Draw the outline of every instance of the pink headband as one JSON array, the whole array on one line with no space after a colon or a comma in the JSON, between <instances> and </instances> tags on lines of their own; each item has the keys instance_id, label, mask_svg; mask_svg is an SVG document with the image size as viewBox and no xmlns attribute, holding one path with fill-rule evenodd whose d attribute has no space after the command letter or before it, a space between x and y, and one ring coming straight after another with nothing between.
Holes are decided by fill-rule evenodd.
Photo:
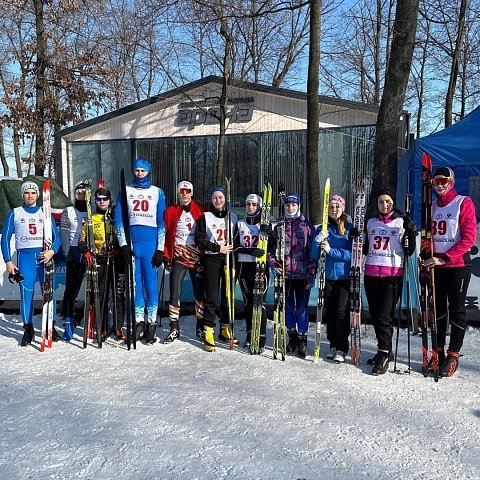
<instances>
[{"instance_id":1,"label":"pink headband","mask_svg":"<svg viewBox=\"0 0 480 480\"><path fill-rule=\"evenodd\" d=\"M346 203L344 198L342 196L338 195L334 195L330 197L330 204L335 203L341 205L342 209L345 210Z\"/></svg>"}]
</instances>

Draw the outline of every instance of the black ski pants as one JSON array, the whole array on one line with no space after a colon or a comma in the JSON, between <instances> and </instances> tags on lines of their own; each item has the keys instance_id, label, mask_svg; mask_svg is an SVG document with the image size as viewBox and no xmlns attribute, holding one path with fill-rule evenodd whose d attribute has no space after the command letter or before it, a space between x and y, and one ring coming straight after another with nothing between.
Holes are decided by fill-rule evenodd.
<instances>
[{"instance_id":1,"label":"black ski pants","mask_svg":"<svg viewBox=\"0 0 480 480\"><path fill-rule=\"evenodd\" d=\"M256 272L256 262L239 262L238 273L238 278L244 302L244 311L247 334L251 332L252 328L252 321L254 302L255 276ZM265 275L265 288L262 297L262 315L260 327L260 347L264 347L266 336L267 314L265 304L265 299L268 287L269 279L269 269L267 265L267 269Z\"/></svg>"},{"instance_id":2,"label":"black ski pants","mask_svg":"<svg viewBox=\"0 0 480 480\"><path fill-rule=\"evenodd\" d=\"M349 299L350 280L326 280L324 290L324 300L327 329L327 338L330 344L330 347L348 353L349 349L350 320Z\"/></svg>"},{"instance_id":3,"label":"black ski pants","mask_svg":"<svg viewBox=\"0 0 480 480\"><path fill-rule=\"evenodd\" d=\"M199 302L203 301L204 295L204 279L202 273L199 273L196 268L189 268L182 264L174 260L172 265L173 269L170 273L170 305L177 307L180 307L180 299L182 290L182 286L187 270L188 270L192 286L194 297Z\"/></svg>"},{"instance_id":4,"label":"black ski pants","mask_svg":"<svg viewBox=\"0 0 480 480\"><path fill-rule=\"evenodd\" d=\"M204 324L206 326L214 328L215 326L216 310L218 302L218 297L219 291L221 288L220 321L221 324L229 324L226 298L225 275L225 255L221 254L206 254L204 263L205 289Z\"/></svg>"},{"instance_id":5,"label":"black ski pants","mask_svg":"<svg viewBox=\"0 0 480 480\"><path fill-rule=\"evenodd\" d=\"M438 347L444 349L446 341L447 322L450 321L451 327L449 350L454 352L459 353L462 347L466 328L466 309L465 304L466 296L471 276L471 270L469 266L464 267L444 268L434 268L435 290L435 298L437 325L437 337Z\"/></svg>"},{"instance_id":6,"label":"black ski pants","mask_svg":"<svg viewBox=\"0 0 480 480\"><path fill-rule=\"evenodd\" d=\"M369 311L374 327L377 340L377 344L378 350L386 352L392 352L393 322L397 302L401 294L402 280L403 276L381 277L374 277L365 275L364 280L365 291L368 302Z\"/></svg>"},{"instance_id":7,"label":"black ski pants","mask_svg":"<svg viewBox=\"0 0 480 480\"><path fill-rule=\"evenodd\" d=\"M62 316L65 318L73 318L75 301L81 287L87 266L81 261L80 253L77 247L71 247L71 248L66 261L66 278L65 287L62 304Z\"/></svg>"}]
</instances>

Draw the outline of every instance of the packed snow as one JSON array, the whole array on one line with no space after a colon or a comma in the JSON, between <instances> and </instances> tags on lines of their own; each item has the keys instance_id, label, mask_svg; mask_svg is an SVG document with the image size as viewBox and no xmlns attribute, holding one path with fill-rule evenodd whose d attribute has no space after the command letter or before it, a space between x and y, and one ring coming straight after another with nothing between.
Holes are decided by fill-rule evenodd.
<instances>
[{"instance_id":1,"label":"packed snow","mask_svg":"<svg viewBox=\"0 0 480 480\"><path fill-rule=\"evenodd\" d=\"M214 353L205 352L194 331L195 317L181 317L182 337L172 344L139 345L130 351L109 338L101 350L90 344L83 351L81 326L71 343L58 343L41 354L38 341L40 317L34 319L37 337L31 347L18 347L23 331L19 316L0 314L1 382L1 430L0 479L86 478L91 479L325 479L478 479L480 475L480 366L480 330L468 328L459 369L454 377L435 382L420 373L421 337L411 336L411 374L393 372L393 362L387 375L373 377L366 360L375 353L375 339L372 327L362 330L362 365L335 364L325 359L328 347L323 329L321 361L312 363L314 324L309 332L309 357L305 360L289 355L285 362L274 360L269 347L262 356L251 356L241 348L245 335L245 322L236 321L236 333L240 341L234 351L221 344ZM397 368L403 373L407 368L407 332L401 329ZM156 334L162 339L168 332L166 317ZM271 345L272 326L269 322L267 346Z\"/></svg>"}]
</instances>

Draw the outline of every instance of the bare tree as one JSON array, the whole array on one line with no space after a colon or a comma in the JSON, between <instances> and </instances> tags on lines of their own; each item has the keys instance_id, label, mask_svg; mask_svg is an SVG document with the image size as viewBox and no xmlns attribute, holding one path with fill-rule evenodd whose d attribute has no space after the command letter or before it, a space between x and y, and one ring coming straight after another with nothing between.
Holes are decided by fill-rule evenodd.
<instances>
[{"instance_id":1,"label":"bare tree","mask_svg":"<svg viewBox=\"0 0 480 480\"><path fill-rule=\"evenodd\" d=\"M402 110L410 73L416 35L419 0L405 0L397 3L393 30L394 34L382 98L376 125L376 140L374 162L374 175L371 200L375 197L377 192L383 188L396 189L398 151L397 147L398 137L398 127L400 115ZM372 202L370 202L370 212L372 209Z\"/></svg>"}]
</instances>

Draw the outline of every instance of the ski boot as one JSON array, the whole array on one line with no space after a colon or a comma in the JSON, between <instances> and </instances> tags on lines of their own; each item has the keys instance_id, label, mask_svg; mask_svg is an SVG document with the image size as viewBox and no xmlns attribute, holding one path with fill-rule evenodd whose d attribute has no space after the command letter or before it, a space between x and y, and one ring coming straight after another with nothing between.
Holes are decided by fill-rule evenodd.
<instances>
[{"instance_id":1,"label":"ski boot","mask_svg":"<svg viewBox=\"0 0 480 480\"><path fill-rule=\"evenodd\" d=\"M115 335L116 341L126 341L126 337L121 328L115 331Z\"/></svg>"},{"instance_id":2,"label":"ski boot","mask_svg":"<svg viewBox=\"0 0 480 480\"><path fill-rule=\"evenodd\" d=\"M52 338L53 342L57 342L61 340L61 338L56 329L54 323L52 331Z\"/></svg>"},{"instance_id":3,"label":"ski boot","mask_svg":"<svg viewBox=\"0 0 480 480\"><path fill-rule=\"evenodd\" d=\"M287 345L286 348L286 352L288 353L292 353L297 349L299 340L298 333L295 329L288 329L288 332L287 330L289 340Z\"/></svg>"},{"instance_id":4,"label":"ski boot","mask_svg":"<svg viewBox=\"0 0 480 480\"><path fill-rule=\"evenodd\" d=\"M330 347L329 351L326 356L327 359L330 360L334 360L335 356L336 356L337 350L335 347Z\"/></svg>"},{"instance_id":5,"label":"ski boot","mask_svg":"<svg viewBox=\"0 0 480 480\"><path fill-rule=\"evenodd\" d=\"M214 331L213 327L204 326L204 344L205 350L208 352L212 352L216 350L215 346Z\"/></svg>"},{"instance_id":6,"label":"ski boot","mask_svg":"<svg viewBox=\"0 0 480 480\"><path fill-rule=\"evenodd\" d=\"M178 321L170 321L170 331L166 338L163 341L164 345L165 344L171 343L178 338L180 338L180 334L179 325Z\"/></svg>"},{"instance_id":7,"label":"ski boot","mask_svg":"<svg viewBox=\"0 0 480 480\"><path fill-rule=\"evenodd\" d=\"M244 343L243 348L247 350L250 350L251 342L251 331L247 331L246 336L245 342Z\"/></svg>"},{"instance_id":8,"label":"ski boot","mask_svg":"<svg viewBox=\"0 0 480 480\"><path fill-rule=\"evenodd\" d=\"M31 344L34 338L34 331L33 324L29 323L31 324L23 324L24 332L20 345L20 346L24 347Z\"/></svg>"},{"instance_id":9,"label":"ski boot","mask_svg":"<svg viewBox=\"0 0 480 480\"><path fill-rule=\"evenodd\" d=\"M299 358L305 359L307 355L307 334L299 334L298 337L298 351L297 353Z\"/></svg>"},{"instance_id":10,"label":"ski boot","mask_svg":"<svg viewBox=\"0 0 480 480\"><path fill-rule=\"evenodd\" d=\"M221 329L219 334L218 337L219 340L224 342L228 342L232 339L232 335L230 331L230 327L229 324L221 324ZM233 343L236 344L238 343L238 338L237 340L234 336L233 339Z\"/></svg>"},{"instance_id":11,"label":"ski boot","mask_svg":"<svg viewBox=\"0 0 480 480\"><path fill-rule=\"evenodd\" d=\"M144 336L145 342L147 344L153 345L157 340L155 337L156 327L157 329L157 325L158 324L154 323L152 324L148 324L148 328Z\"/></svg>"},{"instance_id":12,"label":"ski boot","mask_svg":"<svg viewBox=\"0 0 480 480\"><path fill-rule=\"evenodd\" d=\"M373 357L367 360L367 365L371 365L371 366L375 365L380 352L377 352ZM393 353L390 353L388 357L388 361L393 363L394 359Z\"/></svg>"},{"instance_id":13,"label":"ski boot","mask_svg":"<svg viewBox=\"0 0 480 480\"><path fill-rule=\"evenodd\" d=\"M447 356L445 360L441 365L440 372L439 371L441 377L449 377L453 376L456 371L458 367L459 360L460 354L449 350L447 350Z\"/></svg>"},{"instance_id":14,"label":"ski boot","mask_svg":"<svg viewBox=\"0 0 480 480\"><path fill-rule=\"evenodd\" d=\"M144 337L146 328L145 327L145 323L144 321L140 321L136 323L136 340L137 342L141 340Z\"/></svg>"},{"instance_id":15,"label":"ski boot","mask_svg":"<svg viewBox=\"0 0 480 480\"><path fill-rule=\"evenodd\" d=\"M347 354L347 352L342 352L341 350L337 350L333 360L336 363L343 363L345 362L345 358Z\"/></svg>"},{"instance_id":16,"label":"ski boot","mask_svg":"<svg viewBox=\"0 0 480 480\"><path fill-rule=\"evenodd\" d=\"M204 331L204 327L203 320L197 318L196 325L196 337L200 339L202 341L204 341L205 336Z\"/></svg>"},{"instance_id":17,"label":"ski boot","mask_svg":"<svg viewBox=\"0 0 480 480\"><path fill-rule=\"evenodd\" d=\"M62 339L63 341L68 342L72 339L74 331L75 326L74 325L74 319L70 317L66 317L65 319L64 317L64 333Z\"/></svg>"},{"instance_id":18,"label":"ski boot","mask_svg":"<svg viewBox=\"0 0 480 480\"><path fill-rule=\"evenodd\" d=\"M444 349L440 347L438 349L437 347L438 357L438 366L441 368L445 362L446 359ZM428 370L429 372L433 372L433 358L430 358L429 362L428 363Z\"/></svg>"},{"instance_id":19,"label":"ski boot","mask_svg":"<svg viewBox=\"0 0 480 480\"><path fill-rule=\"evenodd\" d=\"M389 363L389 352L387 352L379 351L376 356L376 359L375 364L372 370L372 375L376 376L385 374L387 372Z\"/></svg>"}]
</instances>

